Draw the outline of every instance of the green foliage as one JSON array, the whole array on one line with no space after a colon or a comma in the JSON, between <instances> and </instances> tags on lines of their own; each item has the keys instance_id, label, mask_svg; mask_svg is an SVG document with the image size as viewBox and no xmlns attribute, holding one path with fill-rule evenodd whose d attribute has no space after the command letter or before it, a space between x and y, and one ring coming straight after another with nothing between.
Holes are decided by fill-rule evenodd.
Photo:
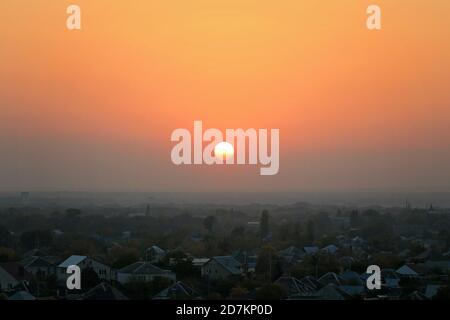
<instances>
[{"instance_id":1,"label":"green foliage","mask_svg":"<svg viewBox=\"0 0 450 320\"><path fill-rule=\"evenodd\" d=\"M203 224L205 228L206 229L210 232L212 232L214 226L217 222L217 218L214 216L211 215L204 218Z\"/></svg>"},{"instance_id":2,"label":"green foliage","mask_svg":"<svg viewBox=\"0 0 450 320\"><path fill-rule=\"evenodd\" d=\"M16 253L13 249L9 248L0 247L0 262L3 262L14 261L18 259L18 257Z\"/></svg>"},{"instance_id":3,"label":"green foliage","mask_svg":"<svg viewBox=\"0 0 450 320\"><path fill-rule=\"evenodd\" d=\"M324 274L327 272L334 272L338 273L341 267L337 258L333 255L316 255L312 256L308 256L303 259L302 262L296 265L289 270L289 273L294 277L299 279L306 276L319 276Z\"/></svg>"},{"instance_id":4,"label":"green foliage","mask_svg":"<svg viewBox=\"0 0 450 320\"><path fill-rule=\"evenodd\" d=\"M307 223L307 240L309 244L313 244L315 239L315 228L314 221L310 219Z\"/></svg>"},{"instance_id":5,"label":"green foliage","mask_svg":"<svg viewBox=\"0 0 450 320\"><path fill-rule=\"evenodd\" d=\"M124 251L116 255L115 254L115 259L112 265L114 268L119 269L131 264L139 260L139 255L138 251L129 249L129 250Z\"/></svg>"},{"instance_id":6,"label":"green foliage","mask_svg":"<svg viewBox=\"0 0 450 320\"><path fill-rule=\"evenodd\" d=\"M53 241L53 235L51 231L49 230L35 230L31 231L28 231L23 233L20 237L20 242L22 247L26 250L30 250L35 248L44 247L49 247L52 245Z\"/></svg>"},{"instance_id":7,"label":"green foliage","mask_svg":"<svg viewBox=\"0 0 450 320\"><path fill-rule=\"evenodd\" d=\"M260 232L261 238L264 238L268 236L269 234L269 213L267 210L263 210L261 215L260 222Z\"/></svg>"},{"instance_id":8,"label":"green foliage","mask_svg":"<svg viewBox=\"0 0 450 320\"><path fill-rule=\"evenodd\" d=\"M437 293L433 298L435 300L450 300L450 286L448 285L447 285L440 288Z\"/></svg>"},{"instance_id":9,"label":"green foliage","mask_svg":"<svg viewBox=\"0 0 450 320\"><path fill-rule=\"evenodd\" d=\"M130 298L136 300L148 300L153 298L157 294L171 285L172 281L169 279L161 277L157 277L152 281L148 282L144 282L138 281L133 280L127 283L121 288L126 296Z\"/></svg>"},{"instance_id":10,"label":"green foliage","mask_svg":"<svg viewBox=\"0 0 450 320\"><path fill-rule=\"evenodd\" d=\"M279 285L275 284L267 284L256 290L256 299L259 300L279 300L284 299L288 296L284 288Z\"/></svg>"},{"instance_id":11,"label":"green foliage","mask_svg":"<svg viewBox=\"0 0 450 320\"><path fill-rule=\"evenodd\" d=\"M278 278L282 273L281 263L280 259L277 254L276 250L272 246L268 245L260 250L257 260L256 268L256 272L257 276L258 276L266 281L272 281Z\"/></svg>"},{"instance_id":12,"label":"green foliage","mask_svg":"<svg viewBox=\"0 0 450 320\"><path fill-rule=\"evenodd\" d=\"M82 290L87 290L94 287L100 283L100 280L97 274L94 270L93 268L85 268L81 273L81 286Z\"/></svg>"}]
</instances>

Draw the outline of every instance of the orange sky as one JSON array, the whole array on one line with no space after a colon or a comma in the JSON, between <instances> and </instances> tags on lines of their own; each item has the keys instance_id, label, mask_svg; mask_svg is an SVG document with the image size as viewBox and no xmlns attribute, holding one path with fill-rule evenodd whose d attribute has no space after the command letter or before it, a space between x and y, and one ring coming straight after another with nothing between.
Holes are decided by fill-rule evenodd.
<instances>
[{"instance_id":1,"label":"orange sky","mask_svg":"<svg viewBox=\"0 0 450 320\"><path fill-rule=\"evenodd\" d=\"M105 0L5 0L0 2L0 190L116 190L169 191L192 190L300 191L309 190L450 190L450 2L441 0L377 0L371 1L349 0L280 0L158 0L109 1ZM179 127L191 128L194 120L202 120L205 127L226 128L279 128L281 137L280 172L277 176L260 177L258 167L202 167L175 166L170 163L170 132ZM82 9L82 31L69 31L65 28L66 6L77 3ZM370 32L365 25L367 6L373 3L381 5L383 30Z\"/></svg>"}]
</instances>

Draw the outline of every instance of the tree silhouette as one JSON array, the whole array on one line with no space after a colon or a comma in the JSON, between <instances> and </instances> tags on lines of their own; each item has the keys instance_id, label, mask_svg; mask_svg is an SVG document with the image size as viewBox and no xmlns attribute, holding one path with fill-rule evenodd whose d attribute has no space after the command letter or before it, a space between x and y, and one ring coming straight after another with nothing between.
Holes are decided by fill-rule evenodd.
<instances>
[{"instance_id":1,"label":"tree silhouette","mask_svg":"<svg viewBox=\"0 0 450 320\"><path fill-rule=\"evenodd\" d=\"M217 218L214 216L210 216L212 215L205 217L204 221L203 222L204 227L210 232L212 232L212 230L217 221Z\"/></svg>"},{"instance_id":2,"label":"tree silhouette","mask_svg":"<svg viewBox=\"0 0 450 320\"><path fill-rule=\"evenodd\" d=\"M261 215L260 224L260 230L261 238L264 238L268 236L269 234L269 213L267 210L263 210Z\"/></svg>"}]
</instances>

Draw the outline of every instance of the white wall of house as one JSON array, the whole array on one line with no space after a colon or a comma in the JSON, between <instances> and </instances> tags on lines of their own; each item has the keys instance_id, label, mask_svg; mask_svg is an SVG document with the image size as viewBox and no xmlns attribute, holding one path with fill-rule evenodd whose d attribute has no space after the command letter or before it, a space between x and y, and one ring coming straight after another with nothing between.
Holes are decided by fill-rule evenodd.
<instances>
[{"instance_id":1,"label":"white wall of house","mask_svg":"<svg viewBox=\"0 0 450 320\"><path fill-rule=\"evenodd\" d=\"M88 268L92 268L96 273L101 280L108 281L116 280L116 274L114 270L110 267L95 260L88 257L76 265L83 271ZM57 269L57 279L59 280L66 281L67 277L70 275L66 273L67 268L59 267Z\"/></svg>"},{"instance_id":2,"label":"white wall of house","mask_svg":"<svg viewBox=\"0 0 450 320\"><path fill-rule=\"evenodd\" d=\"M24 267L25 271L30 274L35 275L48 276L55 273L55 267Z\"/></svg>"}]
</instances>

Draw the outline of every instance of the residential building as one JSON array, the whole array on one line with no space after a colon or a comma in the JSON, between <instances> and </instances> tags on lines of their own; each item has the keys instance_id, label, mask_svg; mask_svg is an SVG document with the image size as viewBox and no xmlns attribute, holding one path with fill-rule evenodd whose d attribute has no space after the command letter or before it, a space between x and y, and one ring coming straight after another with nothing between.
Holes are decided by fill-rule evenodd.
<instances>
[{"instance_id":1,"label":"residential building","mask_svg":"<svg viewBox=\"0 0 450 320\"><path fill-rule=\"evenodd\" d=\"M116 276L113 269L107 265L95 259L86 256L76 255L72 255L57 266L57 279L60 281L66 281L67 277L70 276L67 272L67 267L74 265L78 266L82 271L86 269L91 268L95 271L101 281L109 281L116 280Z\"/></svg>"},{"instance_id":2,"label":"residential building","mask_svg":"<svg viewBox=\"0 0 450 320\"><path fill-rule=\"evenodd\" d=\"M155 295L153 299L198 299L200 298L200 294L183 282L179 281L158 293L159 294Z\"/></svg>"},{"instance_id":3,"label":"residential building","mask_svg":"<svg viewBox=\"0 0 450 320\"><path fill-rule=\"evenodd\" d=\"M165 270L153 265L149 262L139 261L125 267L117 271L117 281L122 284L124 284L133 281L148 282L152 281L156 278L166 278L175 282L176 278L176 274L169 270Z\"/></svg>"},{"instance_id":4,"label":"residential building","mask_svg":"<svg viewBox=\"0 0 450 320\"><path fill-rule=\"evenodd\" d=\"M201 271L201 275L210 279L220 279L225 278L230 276L234 276L241 275L243 271L241 263L231 256L215 256L202 266Z\"/></svg>"}]
</instances>

